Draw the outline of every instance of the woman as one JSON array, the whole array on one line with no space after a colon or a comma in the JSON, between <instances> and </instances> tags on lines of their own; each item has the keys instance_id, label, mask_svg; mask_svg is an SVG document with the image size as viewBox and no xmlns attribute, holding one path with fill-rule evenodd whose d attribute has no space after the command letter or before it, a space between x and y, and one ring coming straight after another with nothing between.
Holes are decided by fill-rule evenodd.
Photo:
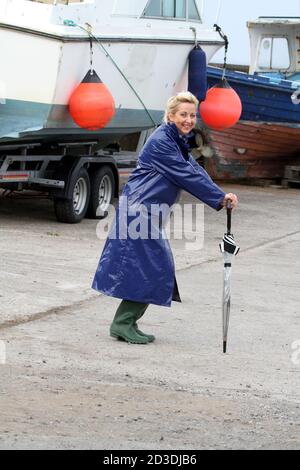
<instances>
[{"instance_id":1,"label":"woman","mask_svg":"<svg viewBox=\"0 0 300 470\"><path fill-rule=\"evenodd\" d=\"M237 196L231 193L226 194L213 182L203 168L198 165L188 152L187 137L195 126L198 101L190 92L183 92L169 99L163 124L149 138L140 154L137 166L131 175L123 191L112 227L99 262L92 288L107 295L123 299L116 313L110 328L110 336L137 344L146 344L153 341L156 337L147 334L138 329L137 322L145 312L149 304L155 304L170 307L172 300L180 301L175 275L174 262L169 244L164 235L163 228L168 215L164 210L162 215L153 212L153 208L161 205L170 209L179 197L182 188L212 208L219 210L231 199L234 209L237 205ZM139 238L131 227L137 227L136 220L137 212L139 216L139 225L147 229Z\"/></svg>"}]
</instances>

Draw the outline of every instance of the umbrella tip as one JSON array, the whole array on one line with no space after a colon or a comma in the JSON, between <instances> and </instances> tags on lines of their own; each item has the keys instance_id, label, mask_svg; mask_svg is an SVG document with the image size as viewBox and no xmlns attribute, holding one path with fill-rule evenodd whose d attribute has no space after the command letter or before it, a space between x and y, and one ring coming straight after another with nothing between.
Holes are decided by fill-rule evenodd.
<instances>
[{"instance_id":1,"label":"umbrella tip","mask_svg":"<svg viewBox=\"0 0 300 470\"><path fill-rule=\"evenodd\" d=\"M223 344L223 353L225 354L227 350L227 341L224 341Z\"/></svg>"}]
</instances>

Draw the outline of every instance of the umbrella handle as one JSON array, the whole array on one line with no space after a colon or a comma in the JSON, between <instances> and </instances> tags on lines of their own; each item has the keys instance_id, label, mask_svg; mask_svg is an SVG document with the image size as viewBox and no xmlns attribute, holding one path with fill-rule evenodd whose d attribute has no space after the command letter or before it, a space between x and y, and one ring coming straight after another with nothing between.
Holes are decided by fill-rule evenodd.
<instances>
[{"instance_id":1,"label":"umbrella handle","mask_svg":"<svg viewBox=\"0 0 300 470\"><path fill-rule=\"evenodd\" d=\"M227 200L226 204L227 214L227 233L228 235L231 234L231 223L232 217L231 219L232 211L232 202L231 200Z\"/></svg>"}]
</instances>

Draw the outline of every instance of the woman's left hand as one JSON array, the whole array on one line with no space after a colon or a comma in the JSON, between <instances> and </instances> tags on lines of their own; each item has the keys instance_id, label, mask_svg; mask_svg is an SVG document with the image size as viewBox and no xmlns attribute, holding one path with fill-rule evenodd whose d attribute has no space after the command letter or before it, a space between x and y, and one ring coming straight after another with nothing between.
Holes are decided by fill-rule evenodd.
<instances>
[{"instance_id":1,"label":"woman's left hand","mask_svg":"<svg viewBox=\"0 0 300 470\"><path fill-rule=\"evenodd\" d=\"M226 193L223 203L223 205L225 208L227 201L231 201L233 210L234 209L236 209L238 205L238 199L236 195L232 193L228 193L227 195Z\"/></svg>"}]
</instances>

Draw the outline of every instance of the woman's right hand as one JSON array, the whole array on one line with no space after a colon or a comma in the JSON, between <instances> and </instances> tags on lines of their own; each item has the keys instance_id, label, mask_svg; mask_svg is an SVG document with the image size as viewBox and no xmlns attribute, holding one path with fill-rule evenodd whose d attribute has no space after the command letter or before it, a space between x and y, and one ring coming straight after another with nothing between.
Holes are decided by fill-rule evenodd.
<instances>
[{"instance_id":1,"label":"woman's right hand","mask_svg":"<svg viewBox=\"0 0 300 470\"><path fill-rule=\"evenodd\" d=\"M223 207L226 207L227 201L231 201L233 210L234 209L236 209L238 205L238 198L235 194L231 193L229 193L225 195L223 202Z\"/></svg>"}]
</instances>

